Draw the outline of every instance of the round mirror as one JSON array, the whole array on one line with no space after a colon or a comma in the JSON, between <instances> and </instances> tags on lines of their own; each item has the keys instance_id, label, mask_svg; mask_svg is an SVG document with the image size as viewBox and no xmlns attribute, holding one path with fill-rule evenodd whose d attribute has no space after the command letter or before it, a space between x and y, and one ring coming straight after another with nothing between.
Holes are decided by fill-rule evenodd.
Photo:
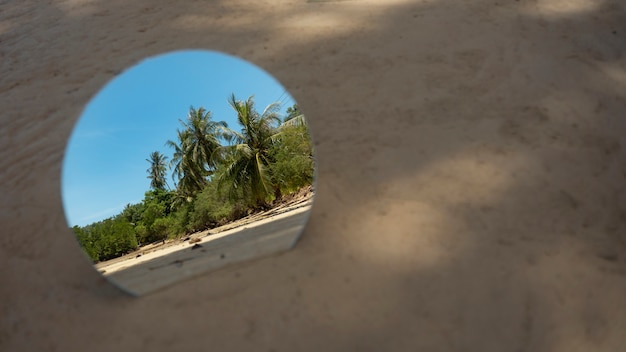
<instances>
[{"instance_id":1,"label":"round mirror","mask_svg":"<svg viewBox=\"0 0 626 352\"><path fill-rule=\"evenodd\" d=\"M64 159L62 179L62 195L67 219L73 233L81 247L100 273L123 289L135 295L141 295L192 277L233 264L279 253L293 248L307 221L314 195L314 161L309 129L305 117L291 95L270 75L246 61L224 54L206 51L182 51L149 58L122 73L103 88L86 107L70 138Z\"/></svg>"}]
</instances>

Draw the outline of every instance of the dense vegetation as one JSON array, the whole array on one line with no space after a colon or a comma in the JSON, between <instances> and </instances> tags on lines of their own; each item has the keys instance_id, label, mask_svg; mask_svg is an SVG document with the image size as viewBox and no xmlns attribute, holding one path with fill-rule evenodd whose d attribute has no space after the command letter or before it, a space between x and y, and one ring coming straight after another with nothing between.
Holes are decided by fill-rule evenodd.
<instances>
[{"instance_id":1,"label":"dense vegetation","mask_svg":"<svg viewBox=\"0 0 626 352\"><path fill-rule=\"evenodd\" d=\"M227 101L237 115L239 130L231 129L224 121L214 121L211 112L204 109L191 107L186 120L180 120L182 128L177 131L177 140L165 142L167 146L173 149L173 158L168 162L167 157L158 151L152 152L146 160L150 164L147 170L150 187L141 203L128 204L119 215L82 227L74 226L73 230L80 244L94 262L112 259L132 251L143 245L214 227L242 217L253 211L269 208L274 201L313 183L313 159L309 133L306 122L297 105L287 108L285 117L281 116L279 103L270 104L261 112L256 111L252 96L244 101L237 100L234 94ZM174 187L170 190L167 180L168 168L172 172Z\"/></svg>"}]
</instances>

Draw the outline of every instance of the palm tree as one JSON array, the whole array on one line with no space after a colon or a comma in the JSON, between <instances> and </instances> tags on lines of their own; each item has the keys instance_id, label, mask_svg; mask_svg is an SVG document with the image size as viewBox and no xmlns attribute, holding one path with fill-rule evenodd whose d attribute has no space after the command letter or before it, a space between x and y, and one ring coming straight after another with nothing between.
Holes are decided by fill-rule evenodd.
<instances>
[{"instance_id":1,"label":"palm tree","mask_svg":"<svg viewBox=\"0 0 626 352\"><path fill-rule=\"evenodd\" d=\"M192 197L197 191L201 190L206 183L203 173L199 165L195 163L188 151L190 149L188 145L187 130L177 130L178 143L170 140L166 141L166 146L172 147L174 150L173 158L170 162L170 166L173 170L173 174L172 176L176 183L177 192L185 197Z\"/></svg>"},{"instance_id":2,"label":"palm tree","mask_svg":"<svg viewBox=\"0 0 626 352\"><path fill-rule=\"evenodd\" d=\"M167 157L157 151L155 151L150 154L150 158L145 160L150 163L150 167L146 171L148 174L147 178L151 179L150 187L156 190L157 189L164 190L167 185L166 178L166 163Z\"/></svg>"},{"instance_id":3,"label":"palm tree","mask_svg":"<svg viewBox=\"0 0 626 352\"><path fill-rule=\"evenodd\" d=\"M242 128L240 133L224 127L224 137L233 144L223 148L225 168L218 176L218 189L222 190L226 187L231 198L235 198L240 194L253 205L258 207L264 206L269 195L273 191L275 197L280 197L280 188L275 186L272 182L269 171L270 157L270 150L273 142L272 138L276 131L278 125L281 121L278 113L280 105L277 103L269 104L260 115L254 108L253 95L245 101L238 101L233 93L228 102L237 114L237 119Z\"/></svg>"},{"instance_id":4,"label":"palm tree","mask_svg":"<svg viewBox=\"0 0 626 352\"><path fill-rule=\"evenodd\" d=\"M217 122L211 120L211 112L202 108L196 109L191 107L186 121L179 120L184 129L177 131L178 142L167 141L166 145L174 149L174 154L170 164L174 171L173 176L178 179L177 187L179 192L186 197L192 197L207 184L207 177L211 176L222 159L219 139L223 137L223 129L227 128L227 124L223 121Z\"/></svg>"},{"instance_id":5,"label":"palm tree","mask_svg":"<svg viewBox=\"0 0 626 352\"><path fill-rule=\"evenodd\" d=\"M186 135L187 139L187 147L192 159L203 171L207 175L211 175L220 161L220 155L216 152L221 145L219 139L223 134L223 129L227 128L227 124L222 121L217 122L211 120L212 116L211 112L207 111L203 108L195 109L191 106L188 116L187 122L180 121L188 132Z\"/></svg>"}]
</instances>

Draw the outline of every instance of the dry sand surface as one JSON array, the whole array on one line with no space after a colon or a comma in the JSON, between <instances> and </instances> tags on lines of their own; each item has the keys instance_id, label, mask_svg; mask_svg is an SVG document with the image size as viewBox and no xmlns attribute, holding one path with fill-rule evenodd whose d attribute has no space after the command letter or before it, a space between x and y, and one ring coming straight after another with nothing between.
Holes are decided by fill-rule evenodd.
<instances>
[{"instance_id":1,"label":"dry sand surface","mask_svg":"<svg viewBox=\"0 0 626 352\"><path fill-rule=\"evenodd\" d=\"M97 269L120 287L136 295L144 294L172 284L182 280L232 264L259 258L288 250L294 246L307 221L314 196L309 189L286 199L270 210L254 214L217 228L207 230L161 244L153 244L145 246L134 252L119 258L96 264Z\"/></svg>"},{"instance_id":2,"label":"dry sand surface","mask_svg":"<svg viewBox=\"0 0 626 352\"><path fill-rule=\"evenodd\" d=\"M181 1L149 0L119 1L17 0L0 2L0 120L0 171L2 235L0 239L0 351L292 351L611 352L626 351L626 118L626 0L450 0L258 1L244 0ZM88 264L67 227L60 191L62 158L72 127L89 100L119 73L148 57L191 48L215 50L237 55L269 71L294 97L310 121L318 166L315 205L304 235L293 251L199 277L133 300L109 286Z\"/></svg>"}]
</instances>

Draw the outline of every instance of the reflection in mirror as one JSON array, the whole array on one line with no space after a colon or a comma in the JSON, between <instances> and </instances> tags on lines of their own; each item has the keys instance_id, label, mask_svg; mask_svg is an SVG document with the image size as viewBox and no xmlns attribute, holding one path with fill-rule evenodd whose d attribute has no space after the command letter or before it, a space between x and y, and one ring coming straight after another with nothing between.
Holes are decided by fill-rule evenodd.
<instances>
[{"instance_id":1,"label":"reflection in mirror","mask_svg":"<svg viewBox=\"0 0 626 352\"><path fill-rule=\"evenodd\" d=\"M290 94L272 77L252 64L226 54L204 51L182 51L150 58L129 69L106 85L86 107L69 140L63 166L62 191L67 220L78 242L99 272L121 288L135 295L142 295L191 277L237 263L282 252L294 246L307 221L313 199L314 160L309 130L304 116Z\"/></svg>"}]
</instances>

